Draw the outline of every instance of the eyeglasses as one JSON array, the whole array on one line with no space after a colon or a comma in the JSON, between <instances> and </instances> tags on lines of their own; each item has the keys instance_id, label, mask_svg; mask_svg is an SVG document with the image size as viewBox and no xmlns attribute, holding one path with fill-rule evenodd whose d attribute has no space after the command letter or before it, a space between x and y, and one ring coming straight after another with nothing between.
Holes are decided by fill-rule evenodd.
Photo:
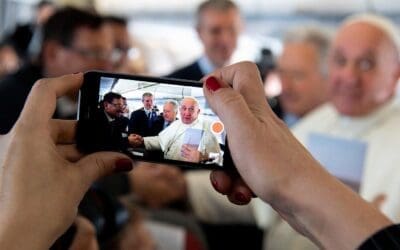
<instances>
[{"instance_id":1,"label":"eyeglasses","mask_svg":"<svg viewBox=\"0 0 400 250\"><path fill-rule=\"evenodd\" d=\"M124 108L128 105L122 104L122 105L118 103L109 103L112 105L117 108Z\"/></svg>"}]
</instances>

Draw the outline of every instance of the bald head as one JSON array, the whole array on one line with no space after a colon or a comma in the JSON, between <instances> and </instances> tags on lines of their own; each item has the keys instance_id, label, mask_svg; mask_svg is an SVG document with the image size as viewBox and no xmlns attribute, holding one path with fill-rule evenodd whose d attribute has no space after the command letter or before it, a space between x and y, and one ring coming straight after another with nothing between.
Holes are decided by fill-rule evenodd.
<instances>
[{"instance_id":1,"label":"bald head","mask_svg":"<svg viewBox=\"0 0 400 250\"><path fill-rule=\"evenodd\" d=\"M190 124L194 122L197 119L200 112L198 100L192 97L186 97L181 101L179 111L180 111L181 119L184 124Z\"/></svg>"},{"instance_id":2,"label":"bald head","mask_svg":"<svg viewBox=\"0 0 400 250\"><path fill-rule=\"evenodd\" d=\"M369 19L363 18L359 19L351 18L342 25L336 34L329 57L329 92L331 96L331 100L338 112L344 115L356 117L368 115L389 101L394 96L396 84L399 77L400 68L399 65L399 53L396 39L398 33L390 33L381 23L391 24L389 20L387 20L382 17L374 17L378 20L385 20L380 23ZM393 27L392 32L396 31Z\"/></svg>"}]
</instances>

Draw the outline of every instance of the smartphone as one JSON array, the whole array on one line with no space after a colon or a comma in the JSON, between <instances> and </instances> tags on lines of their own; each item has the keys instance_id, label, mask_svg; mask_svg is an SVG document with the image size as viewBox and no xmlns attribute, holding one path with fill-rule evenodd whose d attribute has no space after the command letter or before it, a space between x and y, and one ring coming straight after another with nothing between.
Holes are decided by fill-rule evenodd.
<instances>
[{"instance_id":1,"label":"smartphone","mask_svg":"<svg viewBox=\"0 0 400 250\"><path fill-rule=\"evenodd\" d=\"M187 80L130 75L96 71L92 71L84 73L84 82L80 90L77 132L76 136L77 148L84 153L90 153L100 151L114 151L123 152L135 160L171 164L190 169L214 169L231 170L235 169L231 157L227 143L224 125L208 105L204 96L201 82Z\"/></svg>"}]
</instances>

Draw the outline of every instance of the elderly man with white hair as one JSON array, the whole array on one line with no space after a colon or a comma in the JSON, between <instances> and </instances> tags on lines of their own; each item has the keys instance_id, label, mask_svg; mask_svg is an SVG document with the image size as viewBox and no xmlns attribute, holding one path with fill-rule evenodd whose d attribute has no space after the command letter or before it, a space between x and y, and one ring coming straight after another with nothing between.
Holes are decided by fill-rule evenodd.
<instances>
[{"instance_id":1,"label":"elderly man with white hair","mask_svg":"<svg viewBox=\"0 0 400 250\"><path fill-rule=\"evenodd\" d=\"M298 26L286 32L284 37L282 54L277 59L277 70L281 84L281 92L278 98L279 104L283 109L282 119L290 128L303 117L328 100L327 77L327 58L331 40L331 34L326 28L313 25L304 25Z\"/></svg>"}]
</instances>

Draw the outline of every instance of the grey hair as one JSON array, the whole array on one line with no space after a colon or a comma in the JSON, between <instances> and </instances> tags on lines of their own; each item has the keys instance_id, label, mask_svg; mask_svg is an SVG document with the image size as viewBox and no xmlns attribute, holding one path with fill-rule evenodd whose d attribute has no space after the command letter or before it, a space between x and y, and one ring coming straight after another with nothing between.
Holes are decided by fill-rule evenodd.
<instances>
[{"instance_id":1,"label":"grey hair","mask_svg":"<svg viewBox=\"0 0 400 250\"><path fill-rule=\"evenodd\" d=\"M318 54L319 59L320 71L322 75L326 76L328 71L328 59L327 59L329 52L330 47L332 38L332 32L327 28L321 26L311 25L307 25L305 26L301 26L293 28L286 32L284 36L284 43L306 43L314 46Z\"/></svg>"},{"instance_id":2,"label":"grey hair","mask_svg":"<svg viewBox=\"0 0 400 250\"><path fill-rule=\"evenodd\" d=\"M343 23L341 27L343 27L356 23L365 23L375 27L382 31L391 42L392 42L396 49L399 56L400 58L400 41L399 32L394 23L389 19L383 16L378 15L369 13L361 13L363 14L358 14L352 15L346 18Z\"/></svg>"},{"instance_id":3,"label":"grey hair","mask_svg":"<svg viewBox=\"0 0 400 250\"><path fill-rule=\"evenodd\" d=\"M180 105L182 105L182 102L186 99L192 100L195 104L195 106L199 107L199 103L197 99L191 96L187 96L185 97L181 100Z\"/></svg>"},{"instance_id":4,"label":"grey hair","mask_svg":"<svg viewBox=\"0 0 400 250\"><path fill-rule=\"evenodd\" d=\"M142 101L143 101L145 97L153 97L153 94L149 92L144 92L146 93L143 93L142 97Z\"/></svg>"},{"instance_id":5,"label":"grey hair","mask_svg":"<svg viewBox=\"0 0 400 250\"><path fill-rule=\"evenodd\" d=\"M165 101L164 104L164 105L168 104L172 105L175 112L176 114L178 111L178 106L179 106L177 102L177 101L170 99L169 99Z\"/></svg>"},{"instance_id":6,"label":"grey hair","mask_svg":"<svg viewBox=\"0 0 400 250\"><path fill-rule=\"evenodd\" d=\"M233 1L229 0L206 0L199 5L196 12L196 16L197 28L200 25L203 12L210 9L222 11L227 11L233 9L239 11L238 7Z\"/></svg>"}]
</instances>

